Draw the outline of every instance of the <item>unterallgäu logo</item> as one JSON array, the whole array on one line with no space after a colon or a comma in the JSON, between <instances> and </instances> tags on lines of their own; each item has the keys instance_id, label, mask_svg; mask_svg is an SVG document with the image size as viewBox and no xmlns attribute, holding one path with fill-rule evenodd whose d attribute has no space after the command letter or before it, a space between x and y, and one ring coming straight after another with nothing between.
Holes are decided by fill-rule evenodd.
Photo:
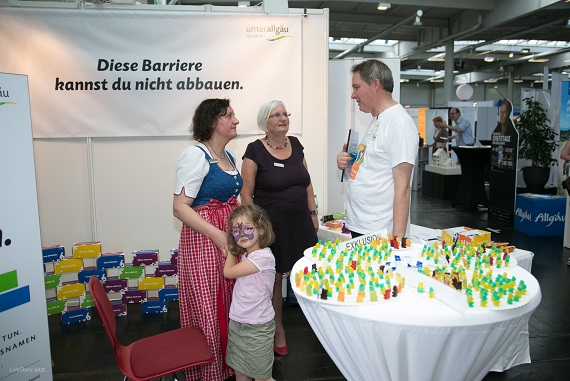
<instances>
[{"instance_id":1,"label":"unterallg\u00e4u logo","mask_svg":"<svg viewBox=\"0 0 570 381\"><path fill-rule=\"evenodd\" d=\"M0 106L6 105L9 104L17 104L14 102L4 101L9 98L9 91L4 89L0 86Z\"/></svg>"},{"instance_id":2,"label":"unterallg\u00e4u logo","mask_svg":"<svg viewBox=\"0 0 570 381\"><path fill-rule=\"evenodd\" d=\"M265 39L268 41L276 41L280 40L284 38L292 38L293 36L283 34L289 32L289 27L281 25L273 25L259 26L250 26L246 27L246 34L247 38L254 38Z\"/></svg>"}]
</instances>

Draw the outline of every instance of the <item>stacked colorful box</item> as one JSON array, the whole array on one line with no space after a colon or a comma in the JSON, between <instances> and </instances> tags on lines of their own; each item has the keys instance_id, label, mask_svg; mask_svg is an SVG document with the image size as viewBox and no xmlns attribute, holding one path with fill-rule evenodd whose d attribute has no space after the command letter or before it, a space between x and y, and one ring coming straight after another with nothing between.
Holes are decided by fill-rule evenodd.
<instances>
[{"instance_id":1,"label":"stacked colorful box","mask_svg":"<svg viewBox=\"0 0 570 381\"><path fill-rule=\"evenodd\" d=\"M62 324L69 324L73 322L82 321L86 320L87 311L76 311L80 309L80 297L85 295L85 285L78 282L78 273L83 270L83 263L81 259L65 257L54 264L54 275L59 276L59 285L56 286L56 299L54 300L48 300L48 311L55 312L61 312L62 320ZM55 277L52 281L56 282ZM59 301L58 304L55 300Z\"/></svg>"},{"instance_id":2,"label":"stacked colorful box","mask_svg":"<svg viewBox=\"0 0 570 381\"><path fill-rule=\"evenodd\" d=\"M46 298L48 302L48 314L62 313L62 323L67 324L91 319L89 309L94 305L87 286L91 276L96 275L102 282L116 316L127 315L127 304L140 302L142 314L167 312L167 301L178 300L177 249L170 250L170 261L159 261L159 250L137 250L132 253L132 264L125 263L124 252L116 252L102 253L101 242L81 242L73 245L71 257L66 257L64 248L59 245L47 247L43 250L45 269Z\"/></svg>"},{"instance_id":3,"label":"stacked colorful box","mask_svg":"<svg viewBox=\"0 0 570 381\"><path fill-rule=\"evenodd\" d=\"M101 280L104 276L104 273L96 269L96 258L101 255L101 242L79 242L73 244L72 249L71 258L67 257L59 262L55 267L55 273L62 273L61 281L62 285L58 290L57 296L58 300L66 299L66 307L62 314L62 324L68 324L89 320L91 317L90 308L94 304L88 292L87 284L91 275L97 275Z\"/></svg>"},{"instance_id":4,"label":"stacked colorful box","mask_svg":"<svg viewBox=\"0 0 570 381\"><path fill-rule=\"evenodd\" d=\"M140 268L142 276L135 288L134 284L128 289L131 291L130 298L131 301L140 300L142 313L153 313L166 312L166 303L159 304L158 291L164 287L164 279L161 278L157 279L154 275L159 262L159 250L138 250L132 252L132 266ZM145 296L143 300L143 292Z\"/></svg>"},{"instance_id":5,"label":"stacked colorful box","mask_svg":"<svg viewBox=\"0 0 570 381\"><path fill-rule=\"evenodd\" d=\"M146 292L146 300L142 301L142 305L141 309L142 313L155 313L167 311L167 300L178 300L177 248L170 251L171 256L170 261L165 261L159 262L159 250L142 250L133 252L133 265L144 266L144 277L139 281L138 288L139 292Z\"/></svg>"},{"instance_id":6,"label":"stacked colorful box","mask_svg":"<svg viewBox=\"0 0 570 381\"><path fill-rule=\"evenodd\" d=\"M55 263L65 258L65 250L63 246L59 245L54 245L47 247L42 247L42 254L44 266L44 273L49 274L53 274L54 272Z\"/></svg>"},{"instance_id":7,"label":"stacked colorful box","mask_svg":"<svg viewBox=\"0 0 570 381\"><path fill-rule=\"evenodd\" d=\"M120 275L125 267L124 252L110 252L101 254L97 259L97 269L103 272L103 276L102 283L113 308L114 312L116 316L123 316L127 314L127 310L126 305L123 301L123 296L127 289L128 285L127 279L120 279Z\"/></svg>"},{"instance_id":8,"label":"stacked colorful box","mask_svg":"<svg viewBox=\"0 0 570 381\"><path fill-rule=\"evenodd\" d=\"M79 284L78 279L78 272L83 269L83 264L81 260L76 260L65 256L65 248L60 245L52 245L54 246L42 247L42 254L44 265L44 280L46 300L47 315L62 314L62 323L68 321L63 319L63 315L75 308L79 308L79 296L85 293L84 285Z\"/></svg>"},{"instance_id":9,"label":"stacked colorful box","mask_svg":"<svg viewBox=\"0 0 570 381\"><path fill-rule=\"evenodd\" d=\"M101 242L81 242L79 243L74 243L72 249L72 258L97 258L102 254Z\"/></svg>"},{"instance_id":10,"label":"stacked colorful box","mask_svg":"<svg viewBox=\"0 0 570 381\"><path fill-rule=\"evenodd\" d=\"M96 275L99 279L104 280L106 275L105 271L97 268L97 259L101 254L101 242L81 242L73 245L71 256L66 256L64 246L56 245L41 248L44 262L44 280L46 292L47 315L61 314L63 324L69 324L90 319L90 308L94 306L93 300L87 291L87 284L91 275Z\"/></svg>"}]
</instances>

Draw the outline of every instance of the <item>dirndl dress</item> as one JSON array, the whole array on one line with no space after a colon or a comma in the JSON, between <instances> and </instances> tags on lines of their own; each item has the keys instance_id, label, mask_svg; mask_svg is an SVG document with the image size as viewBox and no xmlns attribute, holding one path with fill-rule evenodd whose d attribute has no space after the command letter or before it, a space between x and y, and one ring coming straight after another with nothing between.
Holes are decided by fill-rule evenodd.
<instances>
[{"instance_id":1,"label":"dirndl dress","mask_svg":"<svg viewBox=\"0 0 570 381\"><path fill-rule=\"evenodd\" d=\"M225 361L228 333L229 313L233 288L236 281L224 278L223 271L225 260L222 253L211 240L199 233L183 225L179 243L178 262L180 322L182 327L192 326L201 329L215 358L214 362L201 366L186 369L186 377L188 381L217 381L224 380L233 374L233 370L226 365ZM231 211L239 205L236 198L233 197L224 203L212 199L209 203L193 208L205 221L223 231L227 231L227 225Z\"/></svg>"}]
</instances>

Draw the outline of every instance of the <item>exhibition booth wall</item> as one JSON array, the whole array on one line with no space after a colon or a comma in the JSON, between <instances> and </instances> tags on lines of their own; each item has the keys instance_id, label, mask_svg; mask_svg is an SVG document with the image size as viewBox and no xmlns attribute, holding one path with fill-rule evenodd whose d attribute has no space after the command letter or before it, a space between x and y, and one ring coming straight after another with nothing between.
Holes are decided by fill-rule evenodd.
<instances>
[{"instance_id":1,"label":"exhibition booth wall","mask_svg":"<svg viewBox=\"0 0 570 381\"><path fill-rule=\"evenodd\" d=\"M74 242L101 241L103 252L124 251L128 262L132 250L159 249L163 260L178 244L180 223L172 214L172 199L176 161L183 148L194 143L188 130L195 107L203 98L229 97L239 120L238 135L227 147L236 154L238 169L247 144L262 136L255 121L260 104L271 99L281 99L292 114L290 132L298 136L303 144L316 195L325 195L325 158L327 129L328 10L291 10L289 15L264 15L261 9L248 8L240 13L233 7L199 7L168 7L168 11L135 8L118 10L118 22L103 25L119 30L125 22L129 27L114 35L102 30L102 38L97 37L97 25L110 15L109 10L40 10L67 21L76 34L58 40L58 23L43 23L41 16L32 20L30 14L39 10L4 8L0 17L0 48L5 54L0 66L0 72L29 74L36 173L42 246L60 244L70 250ZM250 87L245 91L209 91L148 93L144 91L117 92L69 91L62 95L53 90L57 75L74 81L107 78L110 84L119 77L130 78L132 85L153 76L143 72L105 72L106 77L93 65L106 65L112 62L139 62L141 68L145 58L156 59L187 61L199 56L204 66L214 67L214 77L237 79ZM240 55L227 47L240 44L227 41L229 32L203 33L200 29L191 31L196 37L192 40L184 33L175 33L162 26L170 23L191 28L195 19L214 14L226 25L237 20L240 30L254 26L255 31L230 38L252 38L281 44L254 48L248 54ZM29 37L16 33L14 17L24 18ZM32 39L39 36L50 46L38 47ZM152 73L165 79L180 73ZM275 33L286 25L290 33ZM181 81L197 73L183 73ZM322 208L326 207L323 196Z\"/></svg>"}]
</instances>

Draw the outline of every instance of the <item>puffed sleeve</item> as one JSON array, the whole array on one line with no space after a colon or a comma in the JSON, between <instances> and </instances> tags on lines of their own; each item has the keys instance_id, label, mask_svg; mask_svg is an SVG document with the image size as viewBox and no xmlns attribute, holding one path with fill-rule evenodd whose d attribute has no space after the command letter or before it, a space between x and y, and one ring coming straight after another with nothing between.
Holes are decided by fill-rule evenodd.
<instances>
[{"instance_id":1,"label":"puffed sleeve","mask_svg":"<svg viewBox=\"0 0 570 381\"><path fill-rule=\"evenodd\" d=\"M256 150L254 146L254 145L253 141L252 143L249 143L243 156L242 159L247 158L257 163L257 159Z\"/></svg>"},{"instance_id":2,"label":"puffed sleeve","mask_svg":"<svg viewBox=\"0 0 570 381\"><path fill-rule=\"evenodd\" d=\"M248 256L248 258L258 269L261 272L265 270L275 270L275 259L270 249L266 248L255 251Z\"/></svg>"},{"instance_id":3,"label":"puffed sleeve","mask_svg":"<svg viewBox=\"0 0 570 381\"><path fill-rule=\"evenodd\" d=\"M199 148L195 146L191 146L184 149L178 159L176 169L176 178L173 194L179 195L184 187L185 191L185 195L188 197L195 198L199 191L204 178L207 174L209 170L209 163L205 156L204 152Z\"/></svg>"}]
</instances>

